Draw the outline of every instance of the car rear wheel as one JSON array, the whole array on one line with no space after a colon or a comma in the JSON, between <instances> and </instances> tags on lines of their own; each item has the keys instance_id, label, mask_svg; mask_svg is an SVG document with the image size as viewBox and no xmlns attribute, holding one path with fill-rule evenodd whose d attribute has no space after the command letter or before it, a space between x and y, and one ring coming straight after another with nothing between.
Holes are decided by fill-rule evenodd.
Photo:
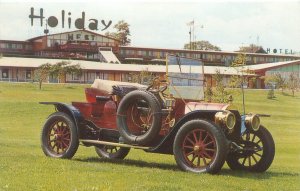
<instances>
[{"instance_id":1,"label":"car rear wheel","mask_svg":"<svg viewBox=\"0 0 300 191\"><path fill-rule=\"evenodd\" d=\"M238 145L244 149L240 151L230 152L227 157L226 161L229 167L233 170L243 170L255 172L263 172L267 170L271 165L274 158L275 152L275 145L272 136L268 130L261 125L258 131L251 131L247 130L242 137L242 142Z\"/></svg>"},{"instance_id":2,"label":"car rear wheel","mask_svg":"<svg viewBox=\"0 0 300 191\"><path fill-rule=\"evenodd\" d=\"M49 116L43 127L41 134L41 146L43 151L46 156L57 158L72 158L76 152L78 148L79 144L78 138L77 129L71 117L66 114L62 112L56 112Z\"/></svg>"},{"instance_id":3,"label":"car rear wheel","mask_svg":"<svg viewBox=\"0 0 300 191\"><path fill-rule=\"evenodd\" d=\"M119 147L106 145L103 145L99 146L95 146L95 150L99 157L101 157L111 159L124 159L128 154L130 150L130 148Z\"/></svg>"},{"instance_id":4,"label":"car rear wheel","mask_svg":"<svg viewBox=\"0 0 300 191\"><path fill-rule=\"evenodd\" d=\"M185 171L189 171L197 173L201 173L206 172L213 174L219 172L223 165L225 161L227 153L227 143L226 138L222 130L217 126L207 121L198 119L196 120L192 120L184 124L178 131L174 141L173 150L176 162L181 169Z\"/></svg>"}]
</instances>

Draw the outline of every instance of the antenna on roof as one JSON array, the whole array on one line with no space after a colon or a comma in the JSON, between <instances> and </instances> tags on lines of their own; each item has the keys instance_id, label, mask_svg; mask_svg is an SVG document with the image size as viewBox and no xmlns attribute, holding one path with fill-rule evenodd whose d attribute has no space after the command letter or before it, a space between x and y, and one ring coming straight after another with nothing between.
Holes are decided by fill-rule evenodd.
<instances>
[{"instance_id":1,"label":"antenna on roof","mask_svg":"<svg viewBox=\"0 0 300 191\"><path fill-rule=\"evenodd\" d=\"M49 32L48 27L48 20L46 18L46 28L44 29L44 33L46 36Z\"/></svg>"}]
</instances>

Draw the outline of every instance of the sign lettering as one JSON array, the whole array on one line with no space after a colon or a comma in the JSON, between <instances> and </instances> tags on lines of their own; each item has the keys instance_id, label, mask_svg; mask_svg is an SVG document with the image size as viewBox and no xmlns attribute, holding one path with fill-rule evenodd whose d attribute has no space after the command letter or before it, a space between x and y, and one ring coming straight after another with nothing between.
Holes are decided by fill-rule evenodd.
<instances>
[{"instance_id":1,"label":"sign lettering","mask_svg":"<svg viewBox=\"0 0 300 191\"><path fill-rule=\"evenodd\" d=\"M283 54L294 54L293 50L292 49L288 50L290 49L273 49L267 48L267 53L271 53L278 54L276 53Z\"/></svg>"},{"instance_id":2,"label":"sign lettering","mask_svg":"<svg viewBox=\"0 0 300 191\"><path fill-rule=\"evenodd\" d=\"M61 23L61 27L65 29L65 22L67 22L67 27L70 29L72 25L72 21L71 12L68 12L66 17L66 14L65 10L61 10L61 21L55 16L50 16L46 19L46 23L48 26L53 28L58 26L60 22ZM34 22L33 23L34 19L39 19L41 28L43 26L44 18L45 20L44 11L41 7L39 13L35 13L33 6L32 8L31 6L29 18L31 19L31 26L33 26ZM78 29L85 29L86 25L86 17L85 12L82 12L81 17L76 19L74 22L74 26ZM87 20L88 24L88 28L91 30L99 30L98 27L99 27L99 23L97 19L92 18ZM101 29L103 31L107 29L112 23L111 19L110 21L101 20L100 22L102 26Z\"/></svg>"}]
</instances>

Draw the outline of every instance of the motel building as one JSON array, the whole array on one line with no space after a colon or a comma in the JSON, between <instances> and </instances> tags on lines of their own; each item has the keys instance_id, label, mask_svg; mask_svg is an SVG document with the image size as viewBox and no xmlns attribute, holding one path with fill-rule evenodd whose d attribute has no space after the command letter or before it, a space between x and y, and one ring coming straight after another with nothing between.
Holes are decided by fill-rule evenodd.
<instances>
[{"instance_id":1,"label":"motel building","mask_svg":"<svg viewBox=\"0 0 300 191\"><path fill-rule=\"evenodd\" d=\"M239 52L210 51L204 50L192 50L164 49L140 47L121 46L118 40L86 30L75 30L75 31L39 36L24 41L4 40L0 40L0 81L21 82L34 81L34 70L43 64L47 63L54 64L58 62L65 61L75 64L80 64L83 71L81 76L69 74L62 79L56 79L50 76L47 81L53 83L57 82L64 83L91 83L96 79L102 79L120 81L131 81L131 75L145 71L151 72L153 75L158 76L164 75L166 70L165 61L166 54L175 54L184 57L200 59L204 66L205 82L213 87L215 83L212 77L218 69L224 77L225 85L232 75L240 75L236 69L229 67L233 60L238 56ZM279 73L287 79L290 73L296 73L300 78L300 56L290 55L269 54L259 49L257 52L250 53L246 53L246 68L253 72L247 75L249 88L265 88L265 84L261 78L263 76Z\"/></svg>"}]
</instances>

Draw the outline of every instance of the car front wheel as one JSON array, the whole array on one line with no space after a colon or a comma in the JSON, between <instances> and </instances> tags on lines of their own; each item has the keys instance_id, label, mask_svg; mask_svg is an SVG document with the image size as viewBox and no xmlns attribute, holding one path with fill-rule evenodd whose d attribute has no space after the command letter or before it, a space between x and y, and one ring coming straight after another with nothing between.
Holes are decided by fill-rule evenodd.
<instances>
[{"instance_id":1,"label":"car front wheel","mask_svg":"<svg viewBox=\"0 0 300 191\"><path fill-rule=\"evenodd\" d=\"M198 119L196 120L192 120L184 124L178 131L174 141L173 150L176 162L181 169L185 171L189 171L197 173L201 173L206 172L213 174L219 172L223 165L225 161L227 154L227 143L226 138L222 130L217 126L207 121Z\"/></svg>"},{"instance_id":2,"label":"car front wheel","mask_svg":"<svg viewBox=\"0 0 300 191\"><path fill-rule=\"evenodd\" d=\"M241 143L239 145L242 149L242 150L229 153L227 157L226 161L229 167L233 170L243 170L255 172L263 172L267 170L271 165L274 158L275 152L275 146L274 141L269 131L265 127L261 126L258 131L250 131L248 130L243 134Z\"/></svg>"}]
</instances>

